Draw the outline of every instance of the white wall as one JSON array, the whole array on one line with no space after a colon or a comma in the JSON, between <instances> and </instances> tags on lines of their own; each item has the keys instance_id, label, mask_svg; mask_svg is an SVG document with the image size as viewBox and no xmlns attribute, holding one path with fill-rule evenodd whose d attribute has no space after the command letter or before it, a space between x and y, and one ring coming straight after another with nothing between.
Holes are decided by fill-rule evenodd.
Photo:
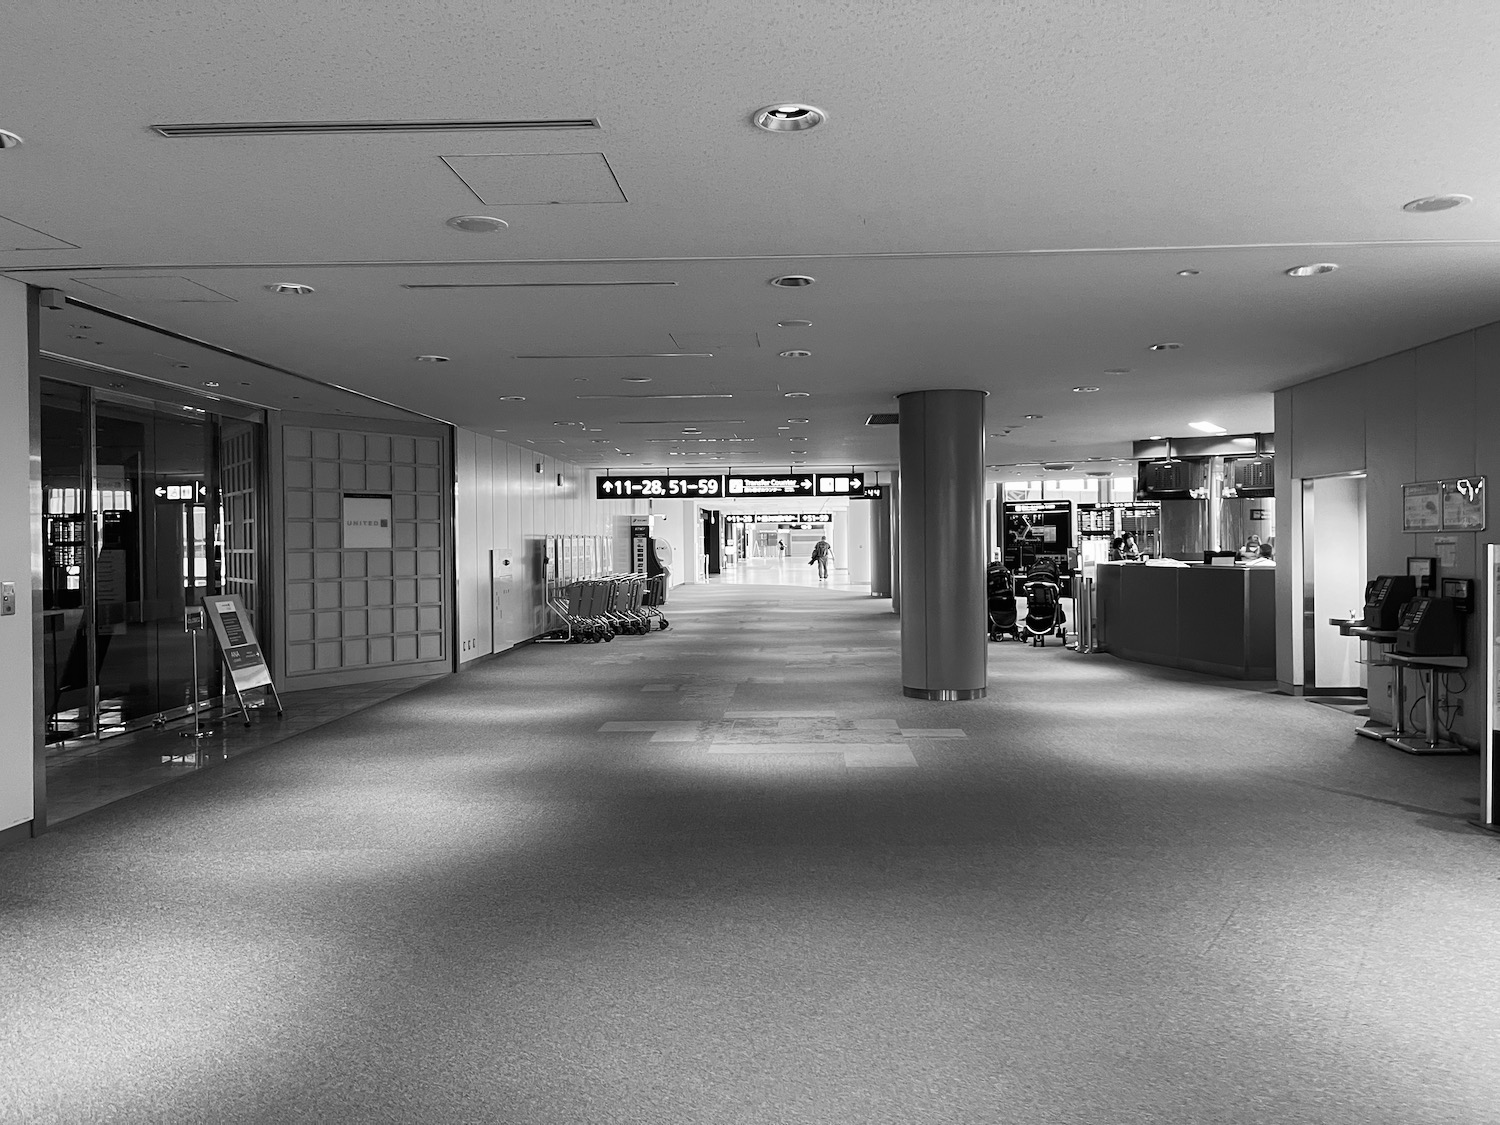
<instances>
[{"instance_id":1,"label":"white wall","mask_svg":"<svg viewBox=\"0 0 1500 1125\"><path fill-rule=\"evenodd\" d=\"M40 535L39 493L34 507L30 453L29 357L26 286L0 277L0 581L15 583L17 604L15 616L0 617L0 665L6 672L0 679L0 711L8 720L0 726L0 831L33 820L34 738L39 716L34 715L33 600L33 538Z\"/></svg>"},{"instance_id":2,"label":"white wall","mask_svg":"<svg viewBox=\"0 0 1500 1125\"><path fill-rule=\"evenodd\" d=\"M455 536L459 653L460 663L528 641L548 628L543 557L547 537L561 535L619 537L616 518L640 509L636 503L594 500L592 474L587 470L474 431L459 429L455 433Z\"/></svg>"},{"instance_id":3,"label":"white wall","mask_svg":"<svg viewBox=\"0 0 1500 1125\"><path fill-rule=\"evenodd\" d=\"M871 579L871 502L852 502L847 511L846 553L848 572L848 581L852 584L868 584Z\"/></svg>"}]
</instances>

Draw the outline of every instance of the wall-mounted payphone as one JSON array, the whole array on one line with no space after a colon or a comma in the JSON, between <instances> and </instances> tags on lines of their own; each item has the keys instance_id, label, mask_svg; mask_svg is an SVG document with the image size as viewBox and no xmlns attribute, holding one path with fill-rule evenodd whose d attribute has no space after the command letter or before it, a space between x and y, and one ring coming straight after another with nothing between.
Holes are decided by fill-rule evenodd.
<instances>
[{"instance_id":1,"label":"wall-mounted payphone","mask_svg":"<svg viewBox=\"0 0 1500 1125\"><path fill-rule=\"evenodd\" d=\"M1400 624L1402 608L1416 595L1416 579L1406 575L1382 575L1370 580L1366 590L1366 602L1363 614L1363 624L1366 629L1385 631L1397 630Z\"/></svg>"},{"instance_id":2,"label":"wall-mounted payphone","mask_svg":"<svg viewBox=\"0 0 1500 1125\"><path fill-rule=\"evenodd\" d=\"M1444 597L1418 596L1409 602L1402 613L1394 649L1397 654L1415 656L1457 656L1462 654L1463 636L1460 618L1453 599Z\"/></svg>"}]
</instances>

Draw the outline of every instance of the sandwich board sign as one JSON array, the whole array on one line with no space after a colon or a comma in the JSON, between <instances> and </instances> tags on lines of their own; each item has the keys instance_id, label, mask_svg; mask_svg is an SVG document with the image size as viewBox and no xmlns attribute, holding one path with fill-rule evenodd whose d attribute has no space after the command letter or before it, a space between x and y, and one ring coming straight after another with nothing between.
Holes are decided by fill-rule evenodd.
<instances>
[{"instance_id":1,"label":"sandwich board sign","mask_svg":"<svg viewBox=\"0 0 1500 1125\"><path fill-rule=\"evenodd\" d=\"M269 686L272 682L270 672L242 602L237 595L205 596L204 604L236 690L240 692L254 687Z\"/></svg>"}]
</instances>

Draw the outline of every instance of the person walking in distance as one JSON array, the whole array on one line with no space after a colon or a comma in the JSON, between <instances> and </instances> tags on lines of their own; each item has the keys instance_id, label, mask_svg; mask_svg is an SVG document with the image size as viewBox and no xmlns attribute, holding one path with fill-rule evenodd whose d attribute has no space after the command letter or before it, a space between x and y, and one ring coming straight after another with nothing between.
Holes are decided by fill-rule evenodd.
<instances>
[{"instance_id":1,"label":"person walking in distance","mask_svg":"<svg viewBox=\"0 0 1500 1125\"><path fill-rule=\"evenodd\" d=\"M832 548L826 537L820 537L819 541L814 545L810 562L817 564L820 579L827 579L829 563L832 557Z\"/></svg>"}]
</instances>

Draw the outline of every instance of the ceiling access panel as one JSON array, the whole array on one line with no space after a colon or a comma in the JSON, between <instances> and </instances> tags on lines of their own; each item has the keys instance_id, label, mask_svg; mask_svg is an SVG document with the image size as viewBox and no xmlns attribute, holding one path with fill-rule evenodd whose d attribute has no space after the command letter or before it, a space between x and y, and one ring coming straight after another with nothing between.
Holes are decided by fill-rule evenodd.
<instances>
[{"instance_id":1,"label":"ceiling access panel","mask_svg":"<svg viewBox=\"0 0 1500 1125\"><path fill-rule=\"evenodd\" d=\"M76 244L62 240L10 219L0 216L0 251L21 251L67 249L80 249Z\"/></svg>"},{"instance_id":2,"label":"ceiling access panel","mask_svg":"<svg viewBox=\"0 0 1500 1125\"><path fill-rule=\"evenodd\" d=\"M604 154L600 153L561 154L454 155L440 157L482 204L489 206L619 203L628 202Z\"/></svg>"},{"instance_id":3,"label":"ceiling access panel","mask_svg":"<svg viewBox=\"0 0 1500 1125\"><path fill-rule=\"evenodd\" d=\"M69 279L75 284L125 300L149 302L200 303L233 302L234 298L183 276L148 276L91 277L87 280L76 278Z\"/></svg>"}]
</instances>

